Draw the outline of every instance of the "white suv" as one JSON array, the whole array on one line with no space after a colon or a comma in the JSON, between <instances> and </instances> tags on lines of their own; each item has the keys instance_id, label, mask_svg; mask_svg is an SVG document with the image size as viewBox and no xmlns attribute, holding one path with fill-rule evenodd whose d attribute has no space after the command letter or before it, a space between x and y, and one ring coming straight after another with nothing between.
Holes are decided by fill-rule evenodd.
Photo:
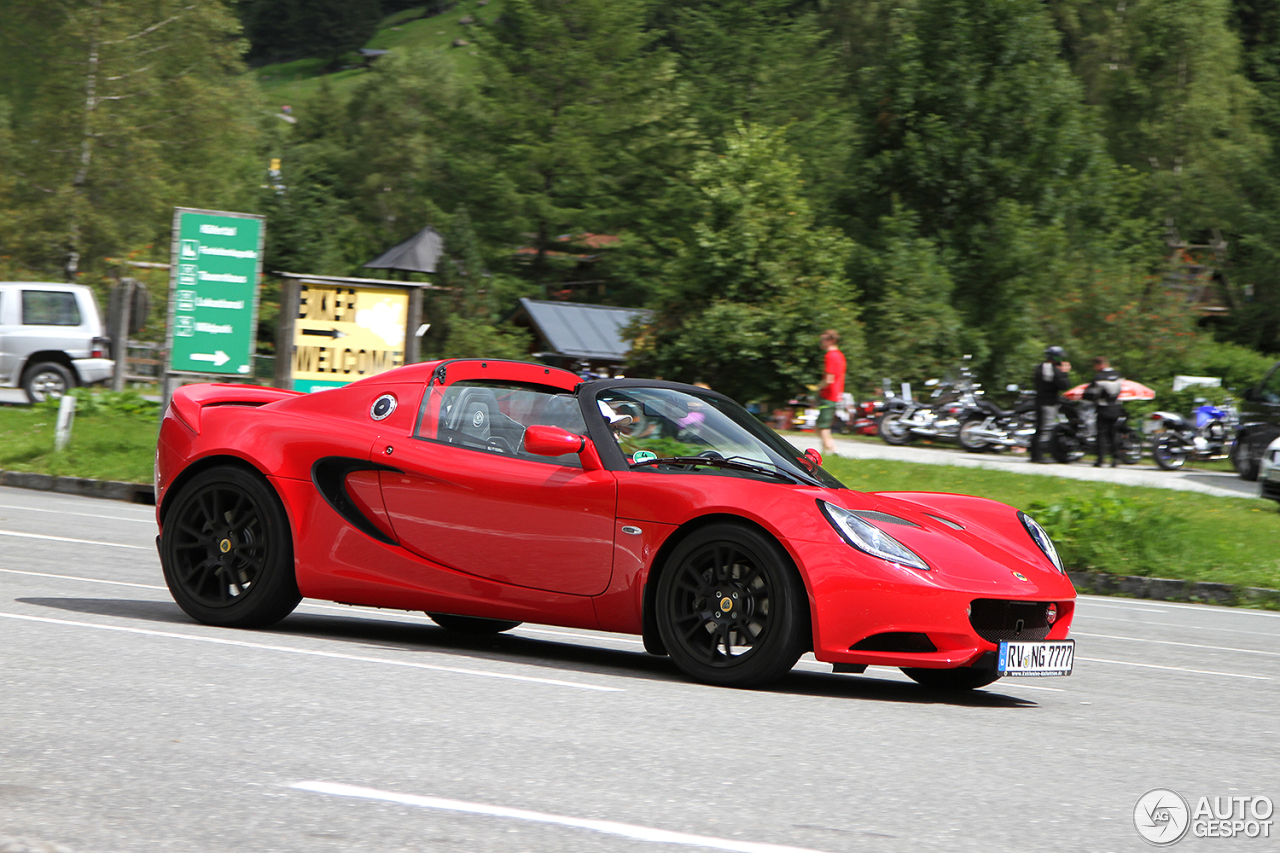
<instances>
[{"instance_id":1,"label":"white suv","mask_svg":"<svg viewBox=\"0 0 1280 853\"><path fill-rule=\"evenodd\" d=\"M38 282L0 282L0 387L22 387L32 403L62 396L69 388L103 381L111 377L115 363L107 356L107 347L101 315L92 291L85 285Z\"/></svg>"}]
</instances>

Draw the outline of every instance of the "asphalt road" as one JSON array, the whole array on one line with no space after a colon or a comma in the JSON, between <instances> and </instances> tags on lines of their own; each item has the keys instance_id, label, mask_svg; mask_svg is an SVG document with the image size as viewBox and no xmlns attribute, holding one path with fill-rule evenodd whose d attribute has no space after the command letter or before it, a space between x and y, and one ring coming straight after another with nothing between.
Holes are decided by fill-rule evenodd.
<instances>
[{"instance_id":1,"label":"asphalt road","mask_svg":"<svg viewBox=\"0 0 1280 853\"><path fill-rule=\"evenodd\" d=\"M18 838L74 853L326 851L748 851L1112 851L1148 849L1133 826L1134 803L1151 788L1168 787L1188 798L1266 795L1280 801L1280 614L1120 599L1083 598L1076 624L1077 672L1067 679L1008 679L962 697L927 692L891 669L840 676L809 658L773 690L739 691L689 684L663 659L646 656L634 637L532 625L478 642L448 634L421 616L308 602L272 631L210 629L186 619L163 588L148 507L0 487L0 838L0 852L20 850ZM1186 838L1178 850L1268 850L1274 840Z\"/></svg>"}]
</instances>

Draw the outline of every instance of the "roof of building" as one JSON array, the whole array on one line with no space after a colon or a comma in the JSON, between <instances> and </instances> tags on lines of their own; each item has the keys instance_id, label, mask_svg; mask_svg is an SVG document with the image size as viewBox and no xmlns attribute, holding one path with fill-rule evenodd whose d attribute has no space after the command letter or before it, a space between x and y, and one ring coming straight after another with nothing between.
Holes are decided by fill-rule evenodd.
<instances>
[{"instance_id":1,"label":"roof of building","mask_svg":"<svg viewBox=\"0 0 1280 853\"><path fill-rule=\"evenodd\" d=\"M536 300L520 298L521 311L526 314L534 330L553 354L567 357L616 362L624 362L631 345L622 336L622 331L637 318L647 320L653 313L647 310L578 303Z\"/></svg>"}]
</instances>

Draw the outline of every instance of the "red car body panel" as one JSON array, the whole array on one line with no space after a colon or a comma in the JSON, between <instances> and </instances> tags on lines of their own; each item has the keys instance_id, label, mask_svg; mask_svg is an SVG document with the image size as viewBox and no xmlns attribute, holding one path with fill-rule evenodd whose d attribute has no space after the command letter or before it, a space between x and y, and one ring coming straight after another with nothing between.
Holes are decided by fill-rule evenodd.
<instances>
[{"instance_id":1,"label":"red car body panel","mask_svg":"<svg viewBox=\"0 0 1280 853\"><path fill-rule=\"evenodd\" d=\"M416 437L416 429L429 439L442 389L464 380L493 378L574 392L581 380L564 370L514 362L469 360L410 365L333 390L306 395L251 386L202 385L179 387L163 420L156 454L157 519L163 525L171 493L207 465L234 459L259 471L279 495L292 528L297 585L305 597L355 604L636 633L644 632L647 583L675 542L694 526L727 518L758 527L777 540L793 561L808 593L815 657L826 662L931 668L967 665L996 647L970 625L969 608L975 599L1058 603L1058 617L1047 638L1065 638L1072 622L1075 593L1069 580L1033 542L1013 508L989 500L952 494L874 493L698 472L676 473L613 464L588 439L579 467L493 454ZM861 552L845 542L820 509L820 501L896 519L886 531L929 563L930 570L908 568ZM854 649L881 634L927 635L934 651ZM370 417L374 402L388 393L396 399L394 410L380 421ZM332 474L350 511L340 512L321 479Z\"/></svg>"}]
</instances>

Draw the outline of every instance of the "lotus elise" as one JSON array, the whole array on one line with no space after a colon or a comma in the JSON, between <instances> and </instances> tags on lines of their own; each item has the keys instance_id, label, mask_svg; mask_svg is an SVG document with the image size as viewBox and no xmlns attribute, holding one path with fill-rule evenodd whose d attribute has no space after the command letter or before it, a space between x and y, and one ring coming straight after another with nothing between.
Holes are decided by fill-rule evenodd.
<instances>
[{"instance_id":1,"label":"lotus elise","mask_svg":"<svg viewBox=\"0 0 1280 853\"><path fill-rule=\"evenodd\" d=\"M314 394L230 384L190 385L176 390L161 422L156 461L157 539L165 580L177 604L194 620L216 626L258 628L277 623L306 598L426 613L445 630L494 634L527 622L639 634L650 653L667 656L688 678L721 686L758 686L780 678L808 651L840 672L863 672L869 666L896 667L928 687L970 689L1009 675L1067 675L1072 670L1074 589L1046 532L1022 511L990 500L954 494L854 491L826 472L816 451L800 452L729 398L701 387L638 379L582 379L556 367L501 360L460 359L410 365Z\"/></svg>"}]
</instances>

